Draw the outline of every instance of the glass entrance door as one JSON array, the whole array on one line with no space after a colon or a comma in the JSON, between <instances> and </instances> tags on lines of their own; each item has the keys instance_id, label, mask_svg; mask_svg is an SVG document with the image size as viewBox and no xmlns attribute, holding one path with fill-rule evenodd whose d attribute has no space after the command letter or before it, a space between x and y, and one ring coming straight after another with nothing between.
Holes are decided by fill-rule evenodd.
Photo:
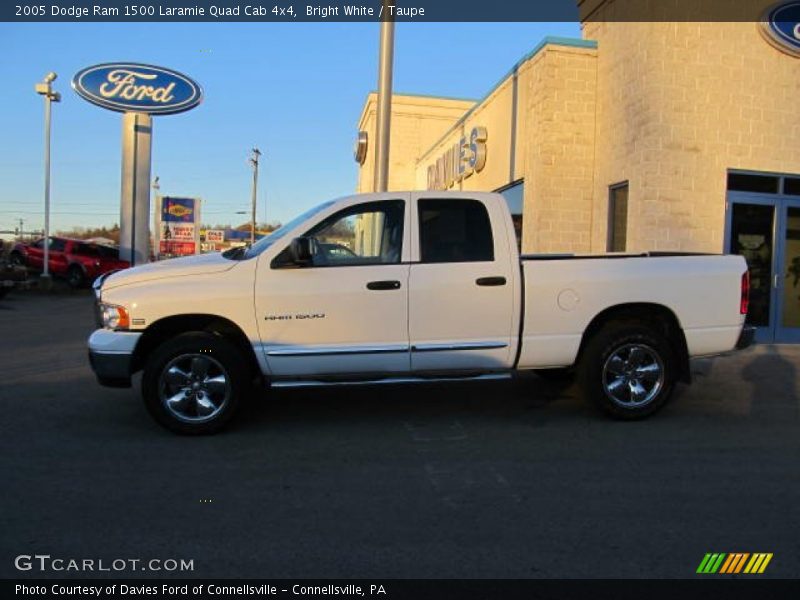
<instances>
[{"instance_id":1,"label":"glass entrance door","mask_svg":"<svg viewBox=\"0 0 800 600\"><path fill-rule=\"evenodd\" d=\"M729 204L726 245L728 252L743 255L747 261L751 280L750 304L746 322L757 327L756 340L763 343L800 343L800 200L777 195L763 196L756 194L729 194Z\"/></svg>"},{"instance_id":2,"label":"glass entrance door","mask_svg":"<svg viewBox=\"0 0 800 600\"><path fill-rule=\"evenodd\" d=\"M777 260L778 269L773 284L777 297L777 313L775 337L775 341L779 343L800 343L800 200L788 200L783 203L778 227L779 236Z\"/></svg>"}]
</instances>

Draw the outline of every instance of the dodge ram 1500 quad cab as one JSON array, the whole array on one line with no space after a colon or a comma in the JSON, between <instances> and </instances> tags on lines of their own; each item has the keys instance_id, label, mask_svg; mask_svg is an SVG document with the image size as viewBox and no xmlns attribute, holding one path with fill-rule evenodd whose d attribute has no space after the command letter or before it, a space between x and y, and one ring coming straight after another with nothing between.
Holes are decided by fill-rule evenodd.
<instances>
[{"instance_id":1,"label":"dodge ram 1500 quad cab","mask_svg":"<svg viewBox=\"0 0 800 600\"><path fill-rule=\"evenodd\" d=\"M662 253L588 255L519 255L511 217L503 198L498 194L465 192L394 192L358 195L320 204L247 248L151 263L99 278L95 285L99 328L89 337L89 358L100 384L130 387L132 374L141 370L144 403L157 422L180 433L211 433L223 427L236 411L248 386L258 379L271 387L501 378L520 370L574 369L585 396L614 418L637 419L653 414L667 402L678 380L689 381L689 357L723 353L752 343L753 331L744 325L748 299L748 270L741 256Z\"/></svg>"}]
</instances>

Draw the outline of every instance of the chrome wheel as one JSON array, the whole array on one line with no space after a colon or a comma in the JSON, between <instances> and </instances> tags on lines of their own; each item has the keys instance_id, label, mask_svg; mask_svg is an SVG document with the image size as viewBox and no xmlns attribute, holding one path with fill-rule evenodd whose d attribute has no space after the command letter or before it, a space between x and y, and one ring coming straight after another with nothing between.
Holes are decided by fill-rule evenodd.
<instances>
[{"instance_id":1,"label":"chrome wheel","mask_svg":"<svg viewBox=\"0 0 800 600\"><path fill-rule=\"evenodd\" d=\"M603 389L607 397L618 406L629 409L641 407L650 403L656 398L664 385L665 379L665 371L664 364L658 353L648 345L636 343L622 345L613 351L604 364L602 372Z\"/></svg>"},{"instance_id":2,"label":"chrome wheel","mask_svg":"<svg viewBox=\"0 0 800 600\"><path fill-rule=\"evenodd\" d=\"M183 354L168 362L161 373L159 380L159 397L162 404L174 417L183 422L198 423L212 420L222 411L230 399L231 387L227 371L218 361L206 354Z\"/></svg>"}]
</instances>

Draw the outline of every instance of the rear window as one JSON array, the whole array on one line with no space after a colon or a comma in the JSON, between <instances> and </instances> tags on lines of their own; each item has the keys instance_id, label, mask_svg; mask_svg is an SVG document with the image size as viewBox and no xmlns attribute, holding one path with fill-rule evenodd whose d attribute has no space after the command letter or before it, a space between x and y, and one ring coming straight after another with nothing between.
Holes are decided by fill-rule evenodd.
<instances>
[{"instance_id":1,"label":"rear window","mask_svg":"<svg viewBox=\"0 0 800 600\"><path fill-rule=\"evenodd\" d=\"M494 261L493 237L489 216L484 204L476 200L458 199L421 199L418 204L420 235L420 258L423 263L470 262Z\"/></svg>"}]
</instances>

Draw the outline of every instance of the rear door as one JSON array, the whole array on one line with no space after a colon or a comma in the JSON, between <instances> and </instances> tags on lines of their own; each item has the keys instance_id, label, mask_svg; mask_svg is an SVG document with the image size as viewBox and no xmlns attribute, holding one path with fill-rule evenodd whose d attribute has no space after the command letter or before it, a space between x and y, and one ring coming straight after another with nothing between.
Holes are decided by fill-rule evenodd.
<instances>
[{"instance_id":1,"label":"rear door","mask_svg":"<svg viewBox=\"0 0 800 600\"><path fill-rule=\"evenodd\" d=\"M519 267L515 256L513 264L501 207L476 199L418 193L411 196L417 226L412 239L415 256L411 266L409 282L409 330L412 369L417 372L432 372L444 370L496 370L511 367L518 332L514 330L516 305L514 284Z\"/></svg>"},{"instance_id":2,"label":"rear door","mask_svg":"<svg viewBox=\"0 0 800 600\"><path fill-rule=\"evenodd\" d=\"M73 243L63 239L57 238L51 238L49 249L48 251L49 255L49 272L57 274L64 274L67 269L67 246Z\"/></svg>"},{"instance_id":3,"label":"rear door","mask_svg":"<svg viewBox=\"0 0 800 600\"><path fill-rule=\"evenodd\" d=\"M44 239L41 239L29 245L26 251L27 255L27 265L35 269L40 270L43 268L43 259Z\"/></svg>"}]
</instances>

